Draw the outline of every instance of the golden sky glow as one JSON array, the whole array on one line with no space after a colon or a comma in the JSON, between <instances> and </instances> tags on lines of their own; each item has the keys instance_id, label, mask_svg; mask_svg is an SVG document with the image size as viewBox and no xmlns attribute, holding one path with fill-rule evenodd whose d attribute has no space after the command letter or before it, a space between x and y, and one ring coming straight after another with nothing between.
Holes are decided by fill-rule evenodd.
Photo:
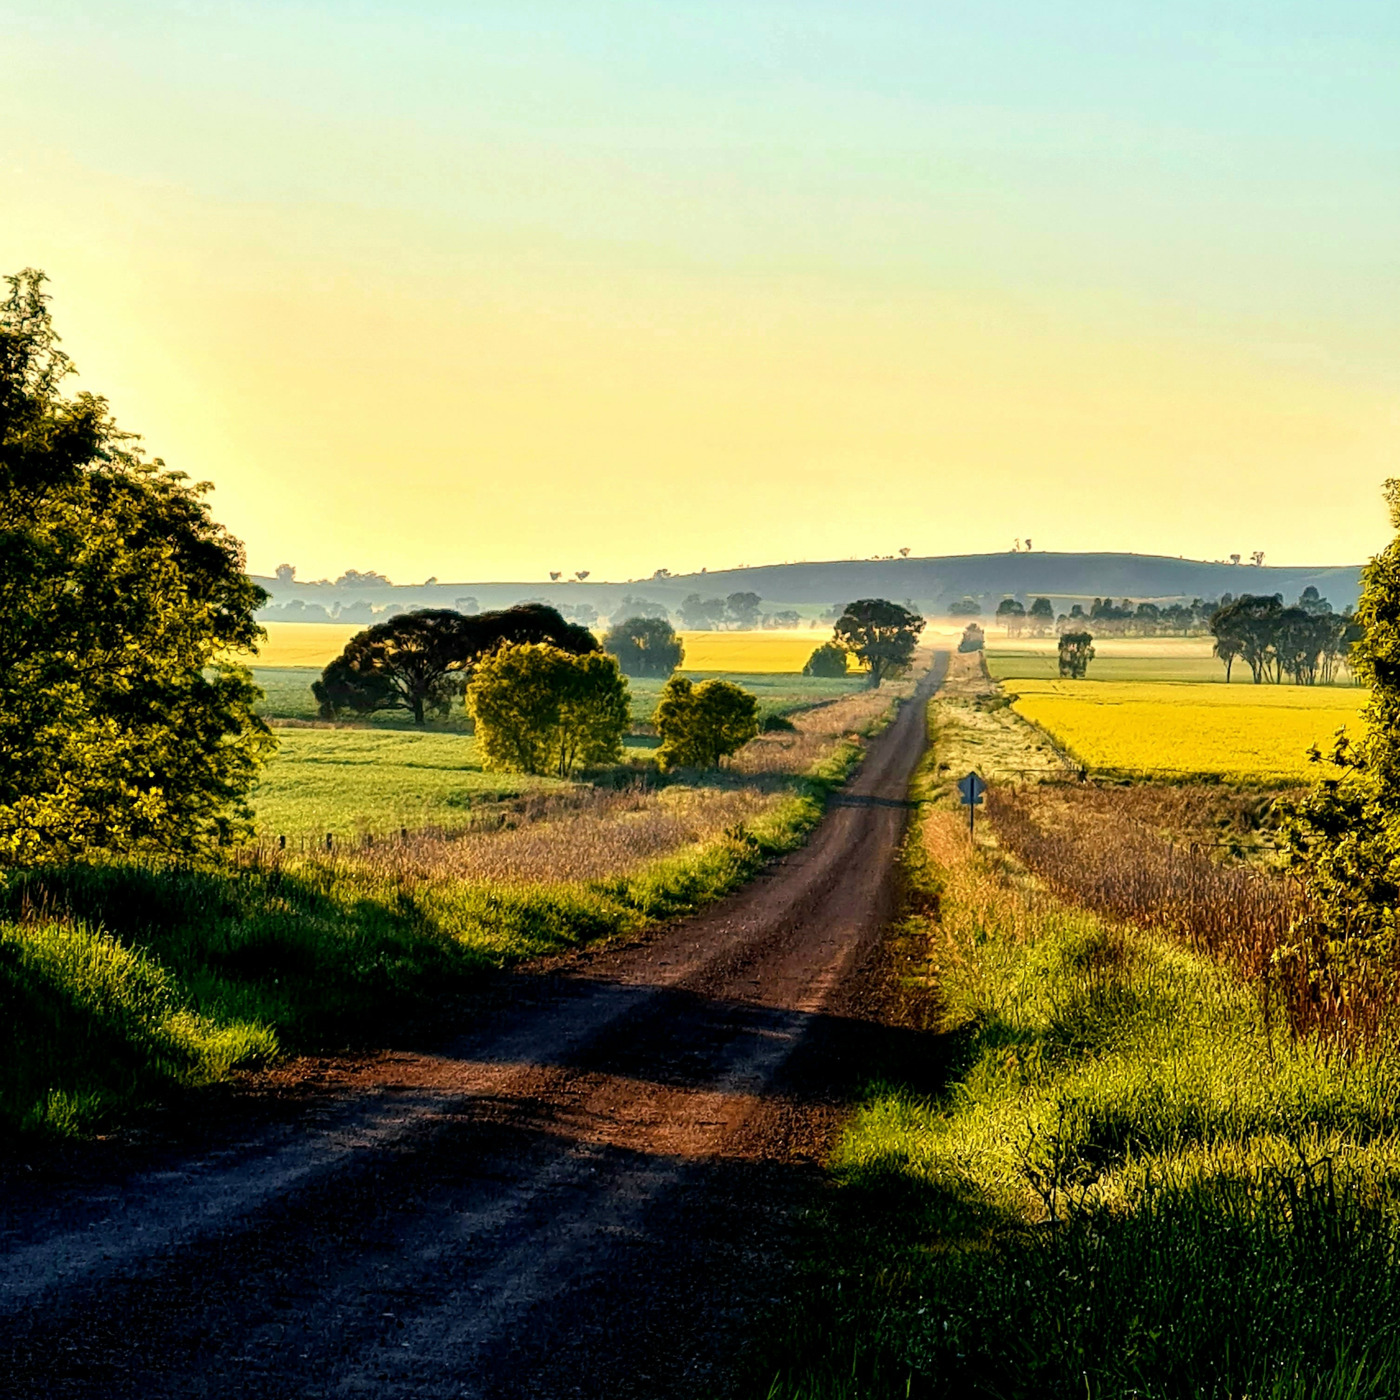
<instances>
[{"instance_id":1,"label":"golden sky glow","mask_svg":"<svg viewBox=\"0 0 1400 1400\"><path fill-rule=\"evenodd\" d=\"M639 11L586 3L595 24L572 32L557 6L483 7L495 23L443 38L441 11L354 9L355 24L310 7L252 6L263 27L222 7L183 6L163 29L136 7L48 7L14 29L26 77L0 101L11 143L0 162L0 264L49 271L59 328L90 387L168 463L216 483L216 510L247 542L256 572L289 560L308 579L364 567L412 579L539 578L556 568L613 578L786 559L997 550L1028 534L1040 549L1125 549L1209 557L1264 548L1270 562L1346 562L1373 550L1385 535L1378 483L1398 470L1395 160L1373 128L1398 108L1380 95L1363 139L1360 114L1334 111L1303 148L1210 103L1227 78L1206 58L1137 59L1165 87L1155 110L1136 111L1115 76L1116 105L1039 92L1039 70L1022 54L1021 87L975 101L907 76L898 49L913 12L889 5L843 69L842 49L791 58L737 9L678 7L717 45L728 24L737 52L673 75L688 36L662 33L642 52L598 50L597 33ZM1322 108L1332 89L1312 68L1310 88L1281 59L1256 85ZM354 83L391 31L396 57L378 87ZM558 24L549 44L517 17L548 12Z\"/></svg>"}]
</instances>

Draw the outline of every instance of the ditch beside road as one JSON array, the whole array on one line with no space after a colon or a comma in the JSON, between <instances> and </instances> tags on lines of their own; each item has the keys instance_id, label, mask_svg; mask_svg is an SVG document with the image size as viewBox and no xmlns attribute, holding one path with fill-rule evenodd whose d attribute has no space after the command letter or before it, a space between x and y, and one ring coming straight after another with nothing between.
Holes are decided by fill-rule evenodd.
<instances>
[{"instance_id":1,"label":"ditch beside road","mask_svg":"<svg viewBox=\"0 0 1400 1400\"><path fill-rule=\"evenodd\" d=\"M807 843L726 902L636 942L501 976L483 990L466 1034L429 1052L404 1050L320 1068L321 1084L290 1083L267 1104L242 1106L222 1129L125 1175L9 1192L0 1270L0 1379L18 1396L110 1397L644 1397L718 1394L753 1321L782 1293L797 1211L820 1189L824 1158L870 1059L908 1046L879 1016L879 936L897 909L896 855L907 823L909 782L926 744L925 705L948 665L942 653Z\"/></svg>"}]
</instances>

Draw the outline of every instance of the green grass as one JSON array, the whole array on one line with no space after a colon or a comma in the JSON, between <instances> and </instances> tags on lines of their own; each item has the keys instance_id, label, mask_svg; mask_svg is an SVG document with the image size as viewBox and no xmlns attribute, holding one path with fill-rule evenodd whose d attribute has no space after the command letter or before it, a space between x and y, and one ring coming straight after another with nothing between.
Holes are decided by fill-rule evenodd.
<instances>
[{"instance_id":1,"label":"green grass","mask_svg":"<svg viewBox=\"0 0 1400 1400\"><path fill-rule=\"evenodd\" d=\"M338 842L363 832L382 834L434 825L460 824L471 806L533 791L570 786L558 780L487 771L482 767L475 738L461 733L370 728L336 729L281 729L276 730L279 746L251 797L259 831L266 835L284 834L293 840L333 833Z\"/></svg>"},{"instance_id":2,"label":"green grass","mask_svg":"<svg viewBox=\"0 0 1400 1400\"><path fill-rule=\"evenodd\" d=\"M328 832L339 843L360 835L461 825L469 808L535 791L568 787L560 781L485 770L464 718L417 727L401 716L383 716L368 725L333 728L276 727L279 747L250 798L259 832L267 836L285 835L293 844L323 839ZM765 674L728 676L758 696L762 714L784 714L861 689L863 682ZM267 696L263 709L268 717L293 719L315 717L308 684L320 673L306 668L261 669L253 673ZM634 723L645 722L653 712L663 681L646 679L631 680ZM624 762L645 763L653 756L655 741L637 734L625 743Z\"/></svg>"},{"instance_id":3,"label":"green grass","mask_svg":"<svg viewBox=\"0 0 1400 1400\"><path fill-rule=\"evenodd\" d=\"M1396 1137L1400 1063L1388 1048L1347 1064L1329 1061L1264 1021L1258 996L1220 968L1157 938L1117 927L1031 890L991 852L971 853L939 813L924 813L936 841L910 844L911 914L902 932L935 974L923 996L938 1003L941 1034L925 1036L922 1052L880 1067L831 1164L839 1189L814 1241L809 1280L800 1305L754 1360L749 1393L779 1400L899 1396L1101 1400L1117 1397L1379 1397L1400 1393L1400 1148Z\"/></svg>"}]
</instances>

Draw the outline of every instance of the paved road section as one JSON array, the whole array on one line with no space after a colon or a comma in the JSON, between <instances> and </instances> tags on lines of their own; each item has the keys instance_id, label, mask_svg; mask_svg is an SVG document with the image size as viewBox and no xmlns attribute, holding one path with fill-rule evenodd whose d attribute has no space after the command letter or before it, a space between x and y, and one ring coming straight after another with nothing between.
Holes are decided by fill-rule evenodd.
<instances>
[{"instance_id":1,"label":"paved road section","mask_svg":"<svg viewBox=\"0 0 1400 1400\"><path fill-rule=\"evenodd\" d=\"M907 818L907 787L925 742L924 704L911 702L879 738L808 844L723 904L634 944L498 980L468 1032L433 1053L392 1053L347 1067L330 1090L118 1180L23 1192L7 1201L0 1272L0 1394L111 1400L210 1397L648 1397L716 1394L751 1319L782 1292L794 1212L819 1185L819 1167L876 1028L862 1010L859 975L896 905L895 857ZM919 689L920 702L935 688L947 663L941 655Z\"/></svg>"}]
</instances>

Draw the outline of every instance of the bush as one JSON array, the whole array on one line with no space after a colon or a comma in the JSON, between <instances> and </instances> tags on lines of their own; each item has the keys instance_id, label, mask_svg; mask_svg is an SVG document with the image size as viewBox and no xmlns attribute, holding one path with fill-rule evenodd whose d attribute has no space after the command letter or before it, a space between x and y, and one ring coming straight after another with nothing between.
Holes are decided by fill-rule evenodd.
<instances>
[{"instance_id":1,"label":"bush","mask_svg":"<svg viewBox=\"0 0 1400 1400\"><path fill-rule=\"evenodd\" d=\"M754 696L728 681L710 679L697 686L683 677L673 677L663 689L654 719L662 742L658 757L662 767L685 766L701 768L716 767L725 756L735 752L759 733L758 704Z\"/></svg>"},{"instance_id":2,"label":"bush","mask_svg":"<svg viewBox=\"0 0 1400 1400\"><path fill-rule=\"evenodd\" d=\"M627 684L614 657L595 652L576 656L544 643L502 647L479 665L467 692L467 706L476 721L478 741L489 766L536 774L552 770L560 777L569 777L576 765L615 762L621 757L621 740L630 718Z\"/></svg>"},{"instance_id":3,"label":"bush","mask_svg":"<svg viewBox=\"0 0 1400 1400\"><path fill-rule=\"evenodd\" d=\"M829 678L837 678L846 676L848 672L848 652L832 640L815 648L804 666L802 674L806 676Z\"/></svg>"}]
</instances>

